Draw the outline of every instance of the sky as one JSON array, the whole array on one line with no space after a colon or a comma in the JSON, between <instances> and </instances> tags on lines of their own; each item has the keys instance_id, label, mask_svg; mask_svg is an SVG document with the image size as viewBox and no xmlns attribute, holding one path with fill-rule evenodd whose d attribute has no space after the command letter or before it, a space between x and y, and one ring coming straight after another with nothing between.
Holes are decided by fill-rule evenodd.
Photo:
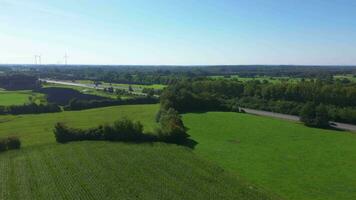
<instances>
[{"instance_id":1,"label":"sky","mask_svg":"<svg viewBox=\"0 0 356 200\"><path fill-rule=\"evenodd\" d=\"M64 54L68 54L68 64L177 65L288 64L315 65L356 65L356 0L350 0L100 0L0 0L0 64L33 64L35 60L34 55L41 55L42 64L64 64Z\"/></svg>"}]
</instances>

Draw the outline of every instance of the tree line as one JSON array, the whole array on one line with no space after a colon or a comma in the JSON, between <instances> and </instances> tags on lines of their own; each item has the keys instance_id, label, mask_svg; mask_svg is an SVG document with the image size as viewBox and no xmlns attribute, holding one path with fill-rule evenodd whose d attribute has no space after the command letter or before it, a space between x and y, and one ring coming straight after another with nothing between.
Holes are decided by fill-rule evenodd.
<instances>
[{"instance_id":1,"label":"tree line","mask_svg":"<svg viewBox=\"0 0 356 200\"><path fill-rule=\"evenodd\" d=\"M213 110L239 111L241 107L245 107L289 114L300 115L300 112L307 103L317 106L325 107L327 111L327 118L339 122L356 123L356 87L355 83L344 83L333 81L315 80L303 81L296 83L283 82L281 83L271 83L267 81L253 81L241 82L237 80L214 80L201 78L199 79L194 79L173 84L163 91L161 98L161 103L163 107L171 107L180 112L202 111Z\"/></svg>"},{"instance_id":2,"label":"tree line","mask_svg":"<svg viewBox=\"0 0 356 200\"><path fill-rule=\"evenodd\" d=\"M143 126L139 121L137 122L127 119L116 120L113 124L99 125L98 127L86 129L81 129L69 127L66 124L59 122L55 125L54 130L54 134L57 142L61 143L65 143L73 141L94 140L114 141L129 142L139 143L146 142L162 142L178 144L183 145L185 144L189 136L178 113L173 111L174 110L170 110L165 113L162 113L162 116L159 122L160 127L156 129L154 133L144 133Z\"/></svg>"},{"instance_id":3,"label":"tree line","mask_svg":"<svg viewBox=\"0 0 356 200\"><path fill-rule=\"evenodd\" d=\"M64 106L64 110L80 110L94 108L104 107L122 105L132 105L137 104L135 105L142 104L156 104L159 102L158 98L148 96L146 97L138 97L123 99L119 98L117 99L113 99L93 100L82 100L75 98L74 98L70 101L68 105Z\"/></svg>"},{"instance_id":4,"label":"tree line","mask_svg":"<svg viewBox=\"0 0 356 200\"><path fill-rule=\"evenodd\" d=\"M28 103L30 104L16 105L4 106L0 106L0 115L9 114L17 115L22 114L31 114L46 113L61 112L61 108L56 104L48 103L49 104L44 104Z\"/></svg>"}]
</instances>

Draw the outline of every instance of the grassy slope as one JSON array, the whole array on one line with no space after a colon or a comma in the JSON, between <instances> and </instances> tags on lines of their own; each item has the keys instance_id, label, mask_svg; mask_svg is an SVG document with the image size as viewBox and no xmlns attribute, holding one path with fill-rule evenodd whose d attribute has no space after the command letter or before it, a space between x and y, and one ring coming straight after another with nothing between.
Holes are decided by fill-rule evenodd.
<instances>
[{"instance_id":1,"label":"grassy slope","mask_svg":"<svg viewBox=\"0 0 356 200\"><path fill-rule=\"evenodd\" d=\"M42 94L34 93L30 91L8 91L0 90L0 105L4 106L13 105L21 105L29 102L29 98L31 95L36 102L36 103L40 103L40 100L43 99L43 95Z\"/></svg>"},{"instance_id":2,"label":"grassy slope","mask_svg":"<svg viewBox=\"0 0 356 200\"><path fill-rule=\"evenodd\" d=\"M51 143L55 142L52 130L56 122L66 122L68 125L81 128L93 127L100 124L109 123L121 118L126 117L136 121L140 121L144 124L146 131L152 131L157 126L155 122L155 114L158 109L158 105L131 105L127 106L123 106L109 107L79 111L74 111L57 113L11 116L0 116L0 137L11 135L16 135L20 136L24 146L38 144Z\"/></svg>"},{"instance_id":3,"label":"grassy slope","mask_svg":"<svg viewBox=\"0 0 356 200\"><path fill-rule=\"evenodd\" d=\"M297 200L310 199L315 200L340 199L356 199L356 135L345 132L340 132L309 128L297 123L244 114L213 112L197 114L184 114L184 122L190 129L189 134L199 143L196 147L196 152L204 157L214 161L223 167L237 173L259 185L288 199Z\"/></svg>"},{"instance_id":4,"label":"grassy slope","mask_svg":"<svg viewBox=\"0 0 356 200\"><path fill-rule=\"evenodd\" d=\"M59 144L55 143L52 129L55 122L64 121L75 127L90 127L107 122L111 122L124 116L136 120L140 120L145 126L147 132L158 126L154 121L155 114L158 109L158 105L136 105L134 106L118 106L81 111L34 115L10 116L0 116L0 137L15 134L20 135L25 146L20 150L0 153L0 199L245 199L255 200L260 199L270 199L271 196L253 186L248 184L214 164L202 160L187 148L159 143L147 144L130 144L94 141L90 142L75 142L67 144Z\"/></svg>"}]
</instances>

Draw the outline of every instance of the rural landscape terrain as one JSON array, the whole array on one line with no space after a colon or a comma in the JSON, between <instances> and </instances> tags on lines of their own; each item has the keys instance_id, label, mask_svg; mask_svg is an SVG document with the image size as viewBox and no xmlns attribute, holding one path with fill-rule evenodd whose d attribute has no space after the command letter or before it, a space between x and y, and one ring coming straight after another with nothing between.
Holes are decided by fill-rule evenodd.
<instances>
[{"instance_id":1,"label":"rural landscape terrain","mask_svg":"<svg viewBox=\"0 0 356 200\"><path fill-rule=\"evenodd\" d=\"M356 0L104 0L0 0L0 200L356 200Z\"/></svg>"},{"instance_id":2,"label":"rural landscape terrain","mask_svg":"<svg viewBox=\"0 0 356 200\"><path fill-rule=\"evenodd\" d=\"M4 65L0 67L0 139L0 199L216 199L276 199L307 200L346 199L351 200L356 198L356 128L356 67L296 66L210 66L201 67L155 66L64 66Z\"/></svg>"}]
</instances>

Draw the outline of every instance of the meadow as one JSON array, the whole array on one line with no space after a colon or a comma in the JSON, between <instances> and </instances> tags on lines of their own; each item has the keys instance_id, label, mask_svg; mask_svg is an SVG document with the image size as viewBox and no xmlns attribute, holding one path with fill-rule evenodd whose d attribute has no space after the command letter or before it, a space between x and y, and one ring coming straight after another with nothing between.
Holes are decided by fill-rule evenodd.
<instances>
[{"instance_id":1,"label":"meadow","mask_svg":"<svg viewBox=\"0 0 356 200\"><path fill-rule=\"evenodd\" d=\"M158 105L132 105L128 106L121 106L109 107L79 111L68 111L57 113L42 114L20 115L16 116L10 115L0 116L0 137L3 137L11 135L20 136L24 146L53 143L55 142L53 132L53 127L56 122L63 122L71 126L79 128L87 128L94 127L101 124L113 122L124 117L137 121L141 121L145 127L145 131L152 131L156 128L155 115L159 107Z\"/></svg>"},{"instance_id":2,"label":"meadow","mask_svg":"<svg viewBox=\"0 0 356 200\"><path fill-rule=\"evenodd\" d=\"M16 105L20 105L31 102L29 98L32 98L32 102L33 101L37 103L45 102L43 94L35 93L31 91L12 91L0 90L0 105L3 106Z\"/></svg>"},{"instance_id":3,"label":"meadow","mask_svg":"<svg viewBox=\"0 0 356 200\"><path fill-rule=\"evenodd\" d=\"M64 144L56 144L52 130L55 122L62 121L71 126L82 128L92 127L100 124L112 122L117 119L124 117L142 122L146 131L152 131L157 125L154 119L159 105L133 105L110 107L81 111L31 115L7 116L0 116L0 137L17 134L23 142L23 149L5 152L0 154L0 199L153 199L244 199L255 200L280 199L273 195L250 184L232 173L228 172L219 166L199 157L189 148L171 144L155 143L137 144L97 141L75 142Z\"/></svg>"},{"instance_id":4,"label":"meadow","mask_svg":"<svg viewBox=\"0 0 356 200\"><path fill-rule=\"evenodd\" d=\"M356 199L356 135L349 132L336 131L312 128L293 122L247 114L222 112L210 112L206 113L193 113L184 115L184 122L189 129L189 133L198 144L195 148L195 152L204 158L213 161L228 170L251 181L259 186L275 193L286 199L297 200L332 200L336 199L351 200Z\"/></svg>"}]
</instances>

